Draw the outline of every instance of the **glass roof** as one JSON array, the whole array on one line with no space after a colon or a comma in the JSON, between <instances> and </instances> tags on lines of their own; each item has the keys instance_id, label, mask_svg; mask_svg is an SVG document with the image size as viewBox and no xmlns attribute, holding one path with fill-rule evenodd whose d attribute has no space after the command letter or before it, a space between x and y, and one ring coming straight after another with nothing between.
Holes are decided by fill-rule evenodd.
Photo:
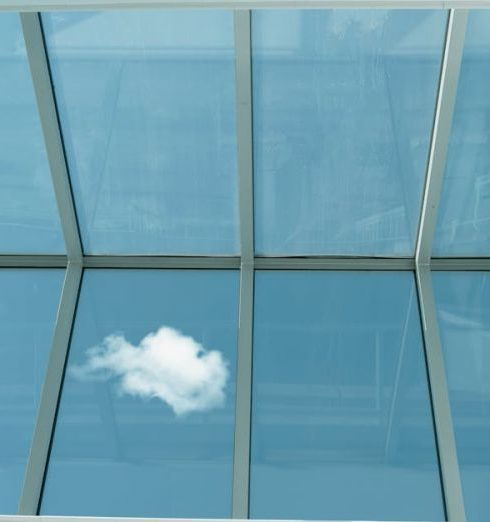
<instances>
[{"instance_id":1,"label":"glass roof","mask_svg":"<svg viewBox=\"0 0 490 522\"><path fill-rule=\"evenodd\" d=\"M286 255L296 254L371 255L413 255L435 103L446 23L446 13L442 11L339 11L256 11L252 19L255 170L256 249L259 254Z\"/></svg>"},{"instance_id":2,"label":"glass roof","mask_svg":"<svg viewBox=\"0 0 490 522\"><path fill-rule=\"evenodd\" d=\"M43 36L71 189L78 221L78 231L85 254L121 255L239 256L245 206L253 208L255 256L295 256L414 257L427 176L447 21L446 10L261 10L252 12L250 43L251 85L253 193L239 201L239 150L245 145L237 142L238 113L237 52L232 10L165 10L43 13ZM3 145L0 154L0 254L59 254L65 251L57 208L50 173L19 16L13 13L0 13L0 133ZM488 97L485 90L490 42L487 30L489 11L470 13L434 245L435 256L474 256L490 254L487 164L490 157L486 143Z\"/></svg>"},{"instance_id":3,"label":"glass roof","mask_svg":"<svg viewBox=\"0 0 490 522\"><path fill-rule=\"evenodd\" d=\"M490 11L479 11L470 13L469 18L451 136L437 228L434 243L434 256L490 256L490 98L488 94L490 77Z\"/></svg>"},{"instance_id":4,"label":"glass roof","mask_svg":"<svg viewBox=\"0 0 490 522\"><path fill-rule=\"evenodd\" d=\"M0 253L63 253L65 249L53 190L50 178L50 173L26 52L19 16L13 13L0 13Z\"/></svg>"},{"instance_id":5,"label":"glass roof","mask_svg":"<svg viewBox=\"0 0 490 522\"><path fill-rule=\"evenodd\" d=\"M147 11L143 12L76 13L48 14L43 17L46 40L84 248L87 253L138 254L238 254L238 208L235 121L233 17L231 12Z\"/></svg>"},{"instance_id":6,"label":"glass roof","mask_svg":"<svg viewBox=\"0 0 490 522\"><path fill-rule=\"evenodd\" d=\"M490 319L486 291L490 260L489 94L490 13L462 9L432 9L224 9L166 8L147 10L130 0L126 10L0 13L0 320L0 410L0 513L63 515L328 519L332 517L466 520L488 521L488 460L480 456L488 445Z\"/></svg>"}]
</instances>

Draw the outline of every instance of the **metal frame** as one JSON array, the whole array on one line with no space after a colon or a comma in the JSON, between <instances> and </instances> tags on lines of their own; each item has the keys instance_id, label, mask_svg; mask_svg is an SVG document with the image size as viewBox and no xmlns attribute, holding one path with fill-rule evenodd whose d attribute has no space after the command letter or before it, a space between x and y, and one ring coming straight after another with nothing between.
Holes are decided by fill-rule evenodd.
<instances>
[{"instance_id":1,"label":"metal frame","mask_svg":"<svg viewBox=\"0 0 490 522\"><path fill-rule=\"evenodd\" d=\"M62 229L67 250L68 260L81 262L82 252L82 246L67 166L62 136L53 89L47 55L39 13L21 13L21 20L29 64L47 153Z\"/></svg>"},{"instance_id":2,"label":"metal frame","mask_svg":"<svg viewBox=\"0 0 490 522\"><path fill-rule=\"evenodd\" d=\"M447 520L451 522L466 522L464 502L446 376L433 289L430 265L432 252L432 247L442 189L453 116L463 53L468 12L452 10L449 15L440 81L428 163L423 201L415 254L416 278L424 341L426 361L439 459L442 487L444 496Z\"/></svg>"},{"instance_id":3,"label":"metal frame","mask_svg":"<svg viewBox=\"0 0 490 522\"><path fill-rule=\"evenodd\" d=\"M490 0L5 0L0 5L0 10L32 12L59 10L98 10L123 9L174 8L240 9L266 9L296 8L307 9L346 8L419 9L473 9L490 8Z\"/></svg>"},{"instance_id":4,"label":"metal frame","mask_svg":"<svg viewBox=\"0 0 490 522\"><path fill-rule=\"evenodd\" d=\"M31 72L67 251L67 255L0 255L0 268L67 268L56 322L52 348L25 479L18 516L0 516L0 522L5 520L57 522L61 521L86 522L102 519L82 517L53 517L37 516L56 418L68 350L84 268L143 269L240 269L240 290L237 383L232 515L234 519L247 519L249 514L250 446L252 386L254 270L393 270L414 272L421 317L443 492L448 520L452 522L465 522L465 512L444 365L430 270L490 270L490 258L432 258L431 254L459 77L468 12L464 8L490 8L490 0L300 0L164 0L6 0L0 6L0 10L24 11L21 18ZM294 257L259 257L254 255L252 75L251 52L251 9L266 8L415 8L450 9L427 171L422 207L414 257L408 258L316 256ZM238 160L241 255L232 257L170 256L84 255L71 187L39 11L45 10L151 8L229 8L235 12L237 154ZM108 522L120 518L104 518Z\"/></svg>"},{"instance_id":5,"label":"metal frame","mask_svg":"<svg viewBox=\"0 0 490 522\"><path fill-rule=\"evenodd\" d=\"M19 506L19 515L36 515L38 511L49 454L63 378L65 364L68 350L82 276L82 267L80 263L68 262L53 338L52 346L38 412L37 419L28 462L26 469L23 489Z\"/></svg>"},{"instance_id":6,"label":"metal frame","mask_svg":"<svg viewBox=\"0 0 490 522\"><path fill-rule=\"evenodd\" d=\"M251 13L247 10L237 10L234 14L236 66L236 107L238 158L240 228L241 262L239 317L236 413L234 447L234 463L232 513L233 518L246 519L249 513L250 452L252 385L252 347L253 325L254 269L254 222L253 199L253 135L252 112L252 74L251 51Z\"/></svg>"}]
</instances>

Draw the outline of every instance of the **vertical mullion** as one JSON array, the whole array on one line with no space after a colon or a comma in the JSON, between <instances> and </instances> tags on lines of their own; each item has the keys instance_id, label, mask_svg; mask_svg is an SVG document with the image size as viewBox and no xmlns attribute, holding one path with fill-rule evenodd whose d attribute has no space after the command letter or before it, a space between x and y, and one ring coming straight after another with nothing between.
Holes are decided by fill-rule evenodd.
<instances>
[{"instance_id":1,"label":"vertical mullion","mask_svg":"<svg viewBox=\"0 0 490 522\"><path fill-rule=\"evenodd\" d=\"M428 161L425 188L418 233L415 258L418 265L429 265L432 252L432 246L437 220L438 209L442 190L453 117L463 53L468 14L468 10L450 10L449 17L435 115Z\"/></svg>"},{"instance_id":2,"label":"vertical mullion","mask_svg":"<svg viewBox=\"0 0 490 522\"><path fill-rule=\"evenodd\" d=\"M20 14L29 65L35 93L51 174L60 220L68 255L68 259L77 262L82 260L82 246L66 161L61 129L60 128L44 39L39 12L30 12Z\"/></svg>"},{"instance_id":3,"label":"vertical mullion","mask_svg":"<svg viewBox=\"0 0 490 522\"><path fill-rule=\"evenodd\" d=\"M427 174L415 255L416 277L423 331L424 343L437 442L441 476L447 519L451 522L466 522L464 503L449 396L446 373L440 337L436 306L434 297L430 264L434 237L446 163L463 53L468 14L467 10L454 10L450 11L433 129L427 169Z\"/></svg>"},{"instance_id":4,"label":"vertical mullion","mask_svg":"<svg viewBox=\"0 0 490 522\"><path fill-rule=\"evenodd\" d=\"M243 519L248 518L249 508L250 452L251 418L253 314L254 276L254 235L253 212L253 168L252 113L251 26L251 12L247 10L235 10L234 15L236 82L236 113L238 170L241 260L240 295L239 319L236 414L234 456L232 517Z\"/></svg>"},{"instance_id":5,"label":"vertical mullion","mask_svg":"<svg viewBox=\"0 0 490 522\"><path fill-rule=\"evenodd\" d=\"M54 332L51 350L40 402L28 463L26 469L23 488L19 505L19 515L37 515L49 454L51 441L55 423L58 403L62 385L64 368L68 350L82 276L82 264L74 262L68 262Z\"/></svg>"},{"instance_id":6,"label":"vertical mullion","mask_svg":"<svg viewBox=\"0 0 490 522\"><path fill-rule=\"evenodd\" d=\"M416 275L426 357L437 442L441 475L447 518L449 522L466 522L464 503L451 410L450 405L446 373L437 319L437 313L432 284L432 276L429 266L424 265L417 267Z\"/></svg>"}]
</instances>

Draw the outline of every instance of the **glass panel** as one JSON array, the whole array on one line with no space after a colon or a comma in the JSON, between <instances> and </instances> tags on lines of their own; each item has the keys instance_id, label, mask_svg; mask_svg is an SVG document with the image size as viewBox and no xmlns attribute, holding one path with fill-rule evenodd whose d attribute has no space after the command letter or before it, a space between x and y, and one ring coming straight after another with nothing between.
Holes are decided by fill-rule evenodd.
<instances>
[{"instance_id":1,"label":"glass panel","mask_svg":"<svg viewBox=\"0 0 490 522\"><path fill-rule=\"evenodd\" d=\"M65 249L51 179L26 52L19 16L13 13L0 13L0 253L63 253Z\"/></svg>"},{"instance_id":2,"label":"glass panel","mask_svg":"<svg viewBox=\"0 0 490 522\"><path fill-rule=\"evenodd\" d=\"M476 255L490 255L490 150L488 142L490 131L490 97L488 93L490 78L490 11L474 11L469 14L465 46L460 76L443 189L433 250L435 255Z\"/></svg>"},{"instance_id":3,"label":"glass panel","mask_svg":"<svg viewBox=\"0 0 490 522\"><path fill-rule=\"evenodd\" d=\"M58 104L85 250L90 253L157 254L233 254L238 252L238 227L234 79L233 22L232 12L159 10L139 12L57 13L45 15L43 19Z\"/></svg>"},{"instance_id":4,"label":"glass panel","mask_svg":"<svg viewBox=\"0 0 490 522\"><path fill-rule=\"evenodd\" d=\"M256 251L266 255L334 254L375 255L409 255L413 253L434 112L447 14L443 11L334 10L330 11L257 11L253 13L254 137Z\"/></svg>"},{"instance_id":5,"label":"glass panel","mask_svg":"<svg viewBox=\"0 0 490 522\"><path fill-rule=\"evenodd\" d=\"M490 273L439 272L433 274L437 307L446 367L461 476L467 517L468 522L487 522L490 518L490 346Z\"/></svg>"},{"instance_id":6,"label":"glass panel","mask_svg":"<svg viewBox=\"0 0 490 522\"><path fill-rule=\"evenodd\" d=\"M254 328L254 359L251 472L251 517L263 519L384 520L445 520L444 516L415 285L412 273L342 272L310 272L257 272L256 277Z\"/></svg>"},{"instance_id":7,"label":"glass panel","mask_svg":"<svg viewBox=\"0 0 490 522\"><path fill-rule=\"evenodd\" d=\"M91 270L85 272L73 335L57 424L41 509L43 515L74 515L209 518L231 517L231 499L233 454L239 278L236 271Z\"/></svg>"},{"instance_id":8,"label":"glass panel","mask_svg":"<svg viewBox=\"0 0 490 522\"><path fill-rule=\"evenodd\" d=\"M63 278L63 270L1 269L0 274L0 431L0 514L13 514L17 513L36 417L50 349Z\"/></svg>"}]
</instances>

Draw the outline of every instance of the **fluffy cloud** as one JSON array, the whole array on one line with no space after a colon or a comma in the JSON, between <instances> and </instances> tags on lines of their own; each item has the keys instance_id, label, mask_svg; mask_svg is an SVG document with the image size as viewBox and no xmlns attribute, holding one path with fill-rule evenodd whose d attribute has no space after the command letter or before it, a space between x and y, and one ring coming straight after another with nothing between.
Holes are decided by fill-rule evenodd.
<instances>
[{"instance_id":1,"label":"fluffy cloud","mask_svg":"<svg viewBox=\"0 0 490 522\"><path fill-rule=\"evenodd\" d=\"M205 411L223 406L225 399L225 388L229 374L226 362L219 351L208 351L191 337L186 336L171 327L162 327L155 333L151 333L144 337L138 345L134 346L121 335L111 335L105 338L101 344L87 350L87 360L85 364L71 368L72 375L81 380L97 380L116 379L119 393L146 398L158 398L172 408L175 414L179 416L198 411Z\"/></svg>"}]
</instances>

